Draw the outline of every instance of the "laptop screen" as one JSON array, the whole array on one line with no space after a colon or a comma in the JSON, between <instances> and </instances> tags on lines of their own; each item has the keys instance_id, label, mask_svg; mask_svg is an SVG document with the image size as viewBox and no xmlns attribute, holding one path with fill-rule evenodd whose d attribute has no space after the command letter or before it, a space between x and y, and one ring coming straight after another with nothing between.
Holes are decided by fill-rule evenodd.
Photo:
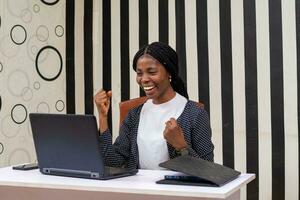
<instances>
[{"instance_id":1,"label":"laptop screen","mask_svg":"<svg viewBox=\"0 0 300 200\"><path fill-rule=\"evenodd\" d=\"M38 161L40 169L47 168L67 169L72 170L89 171L104 172L104 165L99 146L99 135L95 116L91 115L52 114L31 113L29 116L32 129L33 137Z\"/></svg>"}]
</instances>

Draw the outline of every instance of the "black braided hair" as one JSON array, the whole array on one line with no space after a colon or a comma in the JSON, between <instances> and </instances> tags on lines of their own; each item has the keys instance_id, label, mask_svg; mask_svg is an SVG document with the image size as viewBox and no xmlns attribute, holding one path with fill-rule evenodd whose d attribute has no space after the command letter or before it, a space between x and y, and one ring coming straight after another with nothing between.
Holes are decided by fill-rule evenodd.
<instances>
[{"instance_id":1,"label":"black braided hair","mask_svg":"<svg viewBox=\"0 0 300 200\"><path fill-rule=\"evenodd\" d=\"M137 63L138 59L142 56L145 55L149 55L154 58L164 66L171 76L171 85L174 90L180 94L188 99L188 94L185 85L183 81L178 75L178 56L175 50L168 45L164 43L160 42L154 42L150 44L143 46L135 55L133 59L133 68L136 72Z\"/></svg>"}]
</instances>

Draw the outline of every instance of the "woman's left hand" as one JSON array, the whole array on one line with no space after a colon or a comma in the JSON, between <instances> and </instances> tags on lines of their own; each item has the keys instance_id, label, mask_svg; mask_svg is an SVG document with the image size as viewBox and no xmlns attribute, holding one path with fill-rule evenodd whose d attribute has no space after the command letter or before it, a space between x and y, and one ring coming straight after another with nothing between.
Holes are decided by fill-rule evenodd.
<instances>
[{"instance_id":1,"label":"woman's left hand","mask_svg":"<svg viewBox=\"0 0 300 200\"><path fill-rule=\"evenodd\" d=\"M179 150L185 148L187 145L186 141L185 141L183 133L181 128L178 124L176 120L173 118L172 118L165 123L166 125L165 129L163 133L164 133L164 137L167 141L170 144L177 150Z\"/></svg>"}]
</instances>

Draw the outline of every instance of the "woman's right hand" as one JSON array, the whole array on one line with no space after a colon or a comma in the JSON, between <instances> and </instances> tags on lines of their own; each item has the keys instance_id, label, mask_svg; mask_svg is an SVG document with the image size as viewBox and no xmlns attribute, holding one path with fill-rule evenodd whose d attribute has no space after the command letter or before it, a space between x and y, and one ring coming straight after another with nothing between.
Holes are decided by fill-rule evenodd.
<instances>
[{"instance_id":1,"label":"woman's right hand","mask_svg":"<svg viewBox=\"0 0 300 200\"><path fill-rule=\"evenodd\" d=\"M112 94L112 92L110 91L106 92L105 90L101 89L102 90L98 91L94 97L94 99L99 115L103 117L107 117L110 105L110 101Z\"/></svg>"}]
</instances>

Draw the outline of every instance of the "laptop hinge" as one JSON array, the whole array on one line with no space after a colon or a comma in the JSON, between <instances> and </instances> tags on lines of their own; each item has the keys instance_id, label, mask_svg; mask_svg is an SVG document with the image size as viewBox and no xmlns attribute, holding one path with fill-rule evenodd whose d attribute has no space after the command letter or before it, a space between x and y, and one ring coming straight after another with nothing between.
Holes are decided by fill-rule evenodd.
<instances>
[{"instance_id":1,"label":"laptop hinge","mask_svg":"<svg viewBox=\"0 0 300 200\"><path fill-rule=\"evenodd\" d=\"M85 171L77 170L64 169L56 168L43 168L42 171L45 174L61 175L68 176L74 176L90 178L97 179L101 176L100 175L98 172Z\"/></svg>"}]
</instances>

